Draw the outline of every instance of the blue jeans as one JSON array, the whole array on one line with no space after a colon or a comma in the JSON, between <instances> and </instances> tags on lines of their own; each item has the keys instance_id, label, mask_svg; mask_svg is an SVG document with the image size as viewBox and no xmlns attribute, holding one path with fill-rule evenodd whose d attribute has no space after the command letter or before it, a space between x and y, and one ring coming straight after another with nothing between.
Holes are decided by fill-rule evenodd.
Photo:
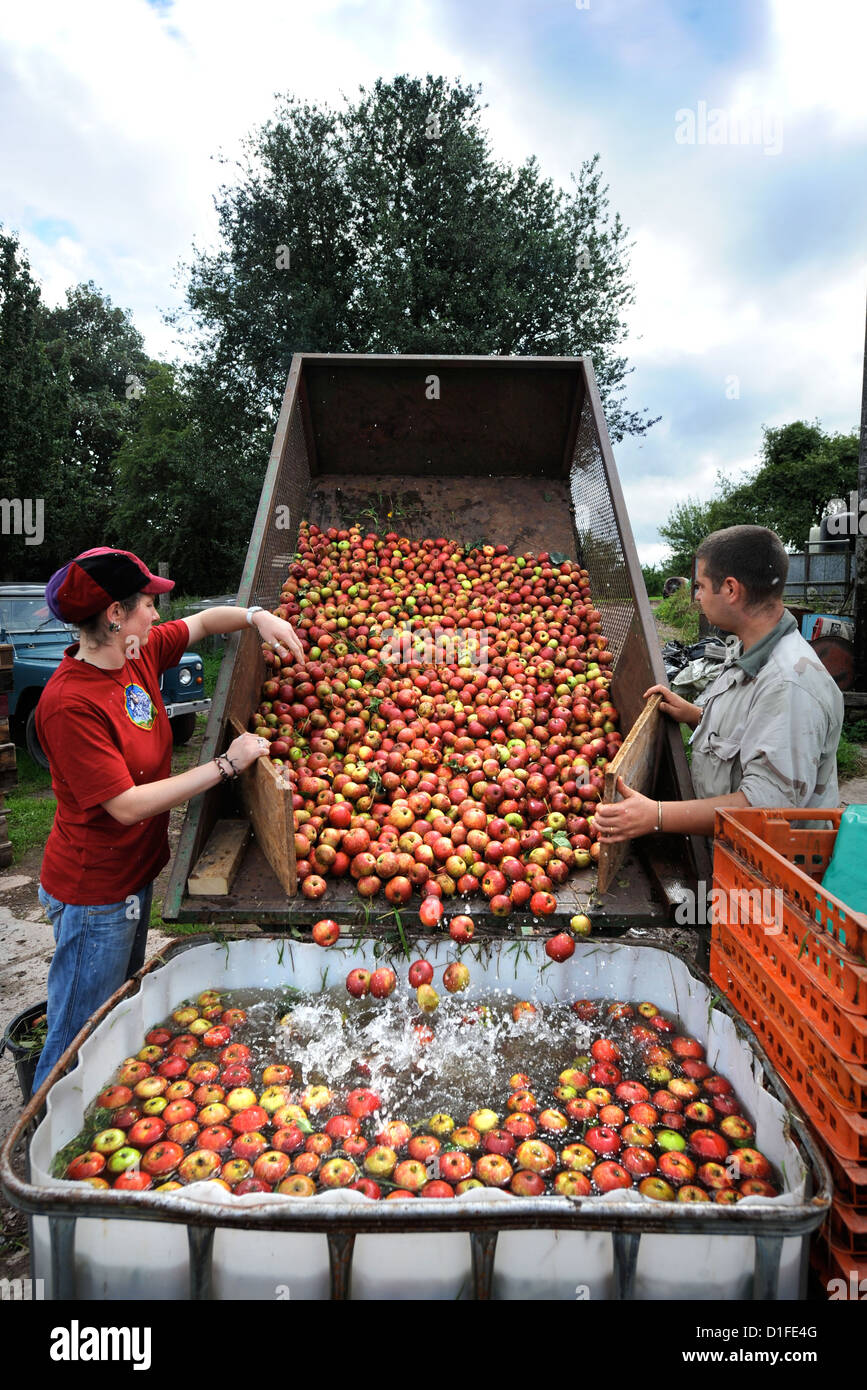
<instances>
[{"instance_id":1,"label":"blue jeans","mask_svg":"<svg viewBox=\"0 0 867 1390\"><path fill-rule=\"evenodd\" d=\"M87 1020L144 962L153 887L152 883L120 902L105 905L87 906L66 904L46 892L40 884L38 891L39 900L52 926L56 947L49 970L47 1009L48 1034L36 1071L33 1086L34 1093Z\"/></svg>"}]
</instances>

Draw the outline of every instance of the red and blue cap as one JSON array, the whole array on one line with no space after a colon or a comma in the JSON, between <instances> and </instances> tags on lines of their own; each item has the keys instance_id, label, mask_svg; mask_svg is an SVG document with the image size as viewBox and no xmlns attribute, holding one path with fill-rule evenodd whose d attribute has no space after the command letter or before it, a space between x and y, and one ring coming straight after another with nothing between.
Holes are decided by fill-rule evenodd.
<instances>
[{"instance_id":1,"label":"red and blue cap","mask_svg":"<svg viewBox=\"0 0 867 1390\"><path fill-rule=\"evenodd\" d=\"M45 589L46 603L51 612L62 621L72 623L85 621L108 608L112 602L128 598L136 593L157 594L171 591L175 581L153 575L142 561L131 552L103 547L84 552L52 575Z\"/></svg>"}]
</instances>

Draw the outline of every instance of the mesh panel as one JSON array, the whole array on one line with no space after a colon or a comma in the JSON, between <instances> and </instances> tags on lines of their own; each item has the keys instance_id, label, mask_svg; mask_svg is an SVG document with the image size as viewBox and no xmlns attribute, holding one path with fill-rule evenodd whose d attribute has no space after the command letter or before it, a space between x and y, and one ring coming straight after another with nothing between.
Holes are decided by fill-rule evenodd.
<instances>
[{"instance_id":1,"label":"mesh panel","mask_svg":"<svg viewBox=\"0 0 867 1390\"><path fill-rule=\"evenodd\" d=\"M277 473L269 516L265 520L258 560L253 582L251 601L272 610L276 605L296 547L300 524L304 518L311 475L307 448L301 416L300 393L295 399L286 443Z\"/></svg>"},{"instance_id":2,"label":"mesh panel","mask_svg":"<svg viewBox=\"0 0 867 1390\"><path fill-rule=\"evenodd\" d=\"M584 399L570 473L570 487L575 516L579 561L589 573L592 599L602 616L602 628L614 657L615 672L633 621L635 608L612 496L607 479L603 457L591 411L589 399Z\"/></svg>"}]
</instances>

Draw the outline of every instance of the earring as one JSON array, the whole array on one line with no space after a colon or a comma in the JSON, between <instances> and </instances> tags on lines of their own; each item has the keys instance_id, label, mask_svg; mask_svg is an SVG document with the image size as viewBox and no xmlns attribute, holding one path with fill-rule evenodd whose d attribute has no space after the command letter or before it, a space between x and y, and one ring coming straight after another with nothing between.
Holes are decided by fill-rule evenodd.
<instances>
[{"instance_id":1,"label":"earring","mask_svg":"<svg viewBox=\"0 0 867 1390\"><path fill-rule=\"evenodd\" d=\"M120 624L115 622L109 622L109 630L113 632L120 631Z\"/></svg>"}]
</instances>

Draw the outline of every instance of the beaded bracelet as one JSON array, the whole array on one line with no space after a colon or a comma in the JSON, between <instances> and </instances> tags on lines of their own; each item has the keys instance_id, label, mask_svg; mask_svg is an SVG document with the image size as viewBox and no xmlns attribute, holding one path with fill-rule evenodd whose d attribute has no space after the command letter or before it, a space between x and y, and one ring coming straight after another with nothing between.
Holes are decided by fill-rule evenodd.
<instances>
[{"instance_id":1,"label":"beaded bracelet","mask_svg":"<svg viewBox=\"0 0 867 1390\"><path fill-rule=\"evenodd\" d=\"M225 782L234 779L237 775L237 771L233 771L232 777L221 764L220 758L227 755L219 755L213 759L218 770L221 780ZM227 757L225 761L229 761ZM229 766L233 766L231 762Z\"/></svg>"}]
</instances>

